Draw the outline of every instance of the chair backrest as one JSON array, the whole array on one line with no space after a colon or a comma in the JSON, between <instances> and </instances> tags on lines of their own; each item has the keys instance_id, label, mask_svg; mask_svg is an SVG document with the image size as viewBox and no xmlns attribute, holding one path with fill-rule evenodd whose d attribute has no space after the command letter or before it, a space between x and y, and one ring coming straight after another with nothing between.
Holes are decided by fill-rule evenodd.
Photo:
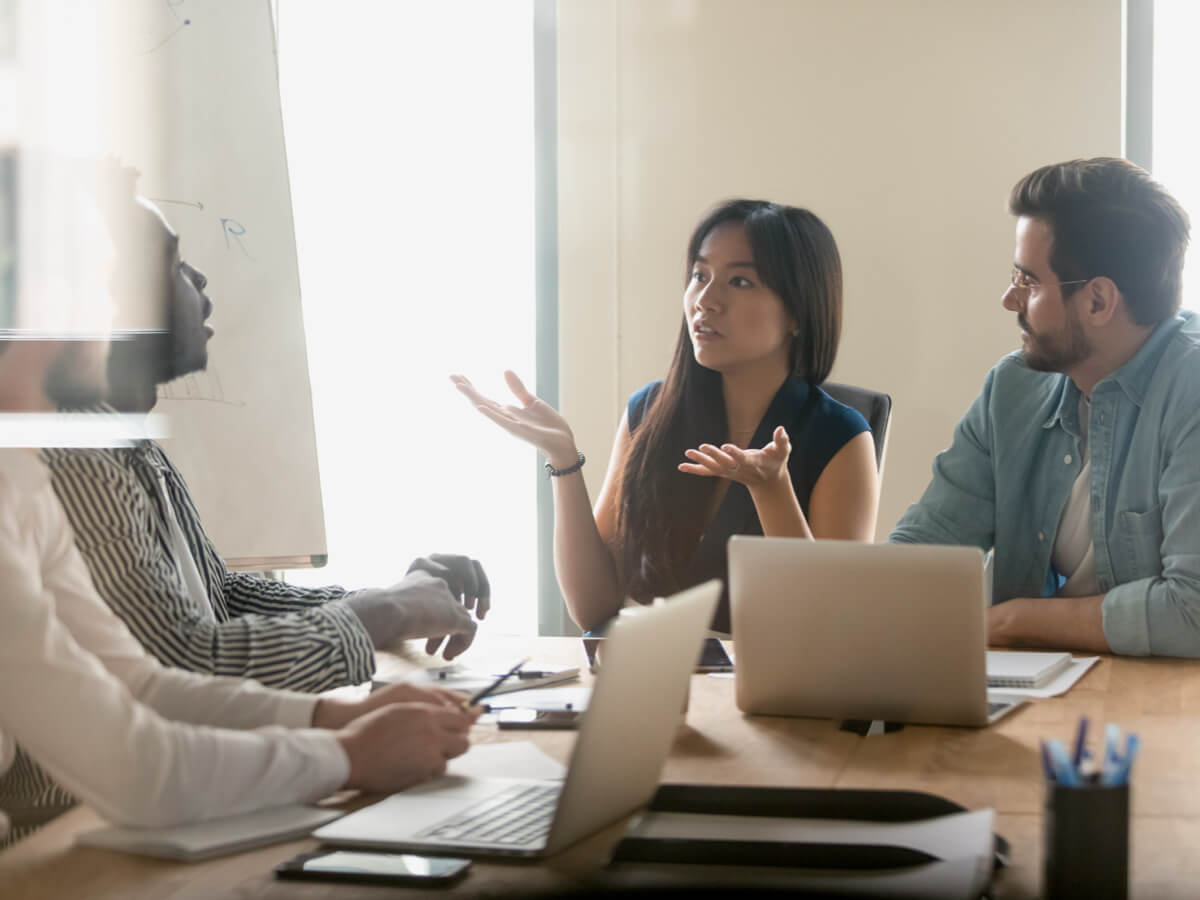
<instances>
[{"instance_id":1,"label":"chair backrest","mask_svg":"<svg viewBox=\"0 0 1200 900\"><path fill-rule=\"evenodd\" d=\"M820 386L827 393L836 400L859 411L864 417L871 428L875 446L878 471L882 474L886 449L887 436L892 404L890 395L857 386L827 382Z\"/></svg>"}]
</instances>

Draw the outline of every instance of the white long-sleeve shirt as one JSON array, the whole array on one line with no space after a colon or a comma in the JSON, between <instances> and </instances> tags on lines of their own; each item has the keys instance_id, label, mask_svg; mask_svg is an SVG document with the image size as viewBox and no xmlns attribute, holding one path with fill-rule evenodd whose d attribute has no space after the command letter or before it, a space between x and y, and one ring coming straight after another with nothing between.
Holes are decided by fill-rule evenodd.
<instances>
[{"instance_id":1,"label":"white long-sleeve shirt","mask_svg":"<svg viewBox=\"0 0 1200 900\"><path fill-rule=\"evenodd\" d=\"M264 807L317 800L343 785L349 773L349 761L331 732L308 728L316 697L268 689L251 681L203 676L163 667L148 655L97 595L41 462L24 450L0 449L0 774L12 764L17 743L65 788L117 824L156 826L240 813Z\"/></svg>"}]
</instances>

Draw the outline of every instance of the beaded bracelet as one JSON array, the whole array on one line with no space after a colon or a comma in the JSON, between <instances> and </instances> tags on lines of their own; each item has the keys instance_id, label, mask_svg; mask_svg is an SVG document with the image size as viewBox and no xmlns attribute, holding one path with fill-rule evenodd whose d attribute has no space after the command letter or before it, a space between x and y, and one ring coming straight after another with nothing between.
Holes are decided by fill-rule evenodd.
<instances>
[{"instance_id":1,"label":"beaded bracelet","mask_svg":"<svg viewBox=\"0 0 1200 900\"><path fill-rule=\"evenodd\" d=\"M577 461L571 466L561 469L555 469L548 460L544 465L549 477L557 477L571 474L581 469L587 459L581 451L577 451L578 455Z\"/></svg>"}]
</instances>

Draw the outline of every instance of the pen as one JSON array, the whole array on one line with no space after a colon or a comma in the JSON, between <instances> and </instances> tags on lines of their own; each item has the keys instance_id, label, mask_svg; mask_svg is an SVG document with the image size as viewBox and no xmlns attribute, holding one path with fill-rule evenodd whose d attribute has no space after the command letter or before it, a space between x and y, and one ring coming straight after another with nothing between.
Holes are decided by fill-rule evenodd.
<instances>
[{"instance_id":1,"label":"pen","mask_svg":"<svg viewBox=\"0 0 1200 900\"><path fill-rule=\"evenodd\" d=\"M1128 784L1130 770L1140 748L1140 738L1135 732L1126 736L1124 756L1117 756L1114 750L1114 766L1106 773L1108 777L1102 782L1107 785L1119 786Z\"/></svg>"},{"instance_id":2,"label":"pen","mask_svg":"<svg viewBox=\"0 0 1200 900\"><path fill-rule=\"evenodd\" d=\"M1062 743L1055 738L1046 743L1051 760L1056 782L1060 785L1066 787L1080 787L1079 778Z\"/></svg>"},{"instance_id":3,"label":"pen","mask_svg":"<svg viewBox=\"0 0 1200 900\"><path fill-rule=\"evenodd\" d=\"M1110 722L1105 729L1105 741L1100 763L1101 783L1105 785L1111 785L1116 783L1117 771L1121 762L1118 750L1121 734L1120 727Z\"/></svg>"},{"instance_id":4,"label":"pen","mask_svg":"<svg viewBox=\"0 0 1200 900\"><path fill-rule=\"evenodd\" d=\"M505 681L517 673L529 661L531 657L526 657L515 664L511 669L499 676L490 684L473 695L468 699L463 701L463 708L468 709L491 694Z\"/></svg>"},{"instance_id":5,"label":"pen","mask_svg":"<svg viewBox=\"0 0 1200 900\"><path fill-rule=\"evenodd\" d=\"M1077 773L1080 769L1083 759L1089 722L1087 716L1081 716L1079 721L1072 761Z\"/></svg>"}]
</instances>

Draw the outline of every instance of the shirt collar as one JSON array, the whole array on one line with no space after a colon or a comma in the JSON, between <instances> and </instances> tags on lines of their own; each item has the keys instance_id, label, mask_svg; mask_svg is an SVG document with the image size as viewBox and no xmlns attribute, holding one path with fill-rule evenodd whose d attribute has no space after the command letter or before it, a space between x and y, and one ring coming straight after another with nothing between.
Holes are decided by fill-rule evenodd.
<instances>
[{"instance_id":1,"label":"shirt collar","mask_svg":"<svg viewBox=\"0 0 1200 900\"><path fill-rule=\"evenodd\" d=\"M1081 392L1070 377L1058 373L1059 385L1059 398L1054 410L1042 427L1047 430L1060 424L1067 433L1077 438L1080 432L1078 413L1079 403Z\"/></svg>"},{"instance_id":2,"label":"shirt collar","mask_svg":"<svg viewBox=\"0 0 1200 900\"><path fill-rule=\"evenodd\" d=\"M1101 380L1093 391L1111 383L1123 390L1132 403L1140 407L1148 390L1164 346L1172 337L1195 313L1181 312L1159 324L1135 355L1117 370ZM1062 422L1064 429L1074 436L1079 437L1078 403L1081 392L1068 376L1060 374L1056 376L1060 381L1058 401L1054 410L1042 427L1048 429Z\"/></svg>"},{"instance_id":3,"label":"shirt collar","mask_svg":"<svg viewBox=\"0 0 1200 900\"><path fill-rule=\"evenodd\" d=\"M1112 382L1119 386L1134 404L1141 406L1148 391L1164 347L1195 313L1189 312L1182 312L1167 319L1158 325L1135 355L1121 367L1101 381L1096 387Z\"/></svg>"}]
</instances>

